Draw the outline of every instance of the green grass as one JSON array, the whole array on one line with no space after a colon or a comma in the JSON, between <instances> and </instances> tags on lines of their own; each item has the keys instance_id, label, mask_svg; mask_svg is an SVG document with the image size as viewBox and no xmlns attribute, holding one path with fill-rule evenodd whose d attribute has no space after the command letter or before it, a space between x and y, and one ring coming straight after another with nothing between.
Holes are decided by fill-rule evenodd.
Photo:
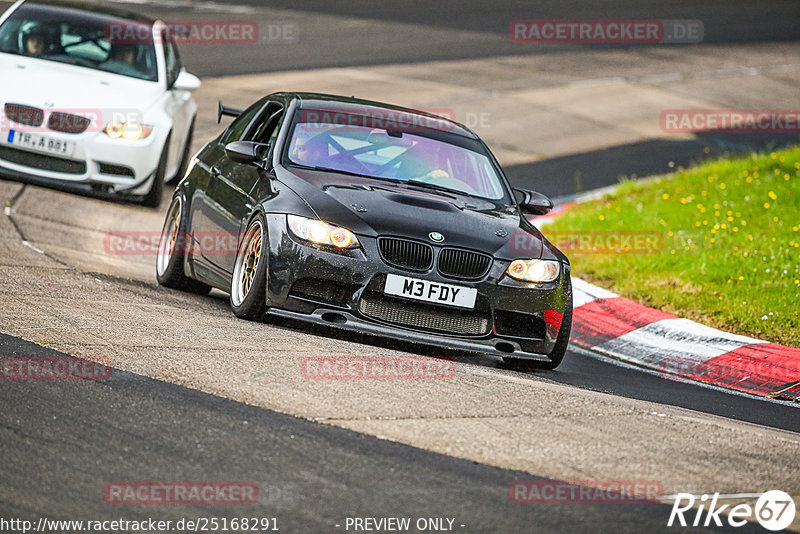
<instances>
[{"instance_id":1,"label":"green grass","mask_svg":"<svg viewBox=\"0 0 800 534\"><path fill-rule=\"evenodd\" d=\"M658 237L651 253L634 253L624 250L612 252L591 252L584 246L566 247L573 266L573 274L639 302L725 330L800 347L800 146L783 151L712 161L653 180L643 182L625 181L603 199L574 206L544 230L546 236L569 232L573 237L588 234L593 236L629 232L644 232Z\"/></svg>"}]
</instances>

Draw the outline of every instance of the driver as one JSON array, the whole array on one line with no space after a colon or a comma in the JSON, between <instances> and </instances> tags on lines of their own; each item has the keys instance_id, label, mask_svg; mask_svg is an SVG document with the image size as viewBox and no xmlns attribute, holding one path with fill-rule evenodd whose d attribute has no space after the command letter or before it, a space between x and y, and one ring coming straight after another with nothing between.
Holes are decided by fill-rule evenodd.
<instances>
[{"instance_id":1,"label":"driver","mask_svg":"<svg viewBox=\"0 0 800 534\"><path fill-rule=\"evenodd\" d=\"M133 66L136 58L136 46L129 44L114 45L111 51L110 58L111 60Z\"/></svg>"},{"instance_id":2,"label":"driver","mask_svg":"<svg viewBox=\"0 0 800 534\"><path fill-rule=\"evenodd\" d=\"M137 75L142 73L136 64L137 46L130 44L113 44L105 64L107 69L117 73Z\"/></svg>"},{"instance_id":3,"label":"driver","mask_svg":"<svg viewBox=\"0 0 800 534\"><path fill-rule=\"evenodd\" d=\"M23 35L23 40L24 52L28 55L34 57L39 57L43 55L47 47L47 39L45 33L41 28L37 27L27 32Z\"/></svg>"},{"instance_id":4,"label":"driver","mask_svg":"<svg viewBox=\"0 0 800 534\"><path fill-rule=\"evenodd\" d=\"M446 169L450 168L449 159L448 145L434 141L420 141L417 145L408 150L403 156L403 161L401 165L401 172L409 182L428 183L468 194L476 194L475 189L461 178L452 175Z\"/></svg>"},{"instance_id":5,"label":"driver","mask_svg":"<svg viewBox=\"0 0 800 534\"><path fill-rule=\"evenodd\" d=\"M411 148L404 153L400 169L404 179L411 181L418 181L425 182L431 180L446 178L450 178L450 174L445 170L439 167L438 160L439 156L431 146L426 146L418 145Z\"/></svg>"},{"instance_id":6,"label":"driver","mask_svg":"<svg viewBox=\"0 0 800 534\"><path fill-rule=\"evenodd\" d=\"M310 140L298 140L292 154L292 160L296 163L310 167L321 166L325 165L326 155L324 147L321 143Z\"/></svg>"}]
</instances>

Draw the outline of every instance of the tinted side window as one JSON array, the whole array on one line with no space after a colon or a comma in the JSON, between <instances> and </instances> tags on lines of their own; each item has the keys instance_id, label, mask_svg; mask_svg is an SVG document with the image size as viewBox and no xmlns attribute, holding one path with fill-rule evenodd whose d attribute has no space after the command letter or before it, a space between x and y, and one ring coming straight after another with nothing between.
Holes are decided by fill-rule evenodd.
<instances>
[{"instance_id":1,"label":"tinted side window","mask_svg":"<svg viewBox=\"0 0 800 534\"><path fill-rule=\"evenodd\" d=\"M166 34L162 34L165 62L166 67L167 85L168 89L172 87L181 71L182 66L177 48L173 43L167 40Z\"/></svg>"},{"instance_id":2,"label":"tinted side window","mask_svg":"<svg viewBox=\"0 0 800 534\"><path fill-rule=\"evenodd\" d=\"M230 125L221 138L221 142L225 144L241 140L243 134L256 115L263 106L263 102L258 102L247 109L238 117Z\"/></svg>"},{"instance_id":3,"label":"tinted side window","mask_svg":"<svg viewBox=\"0 0 800 534\"><path fill-rule=\"evenodd\" d=\"M280 105L274 104L270 104L265 111L261 115L258 120L261 123L248 135L248 139L260 143L274 143L283 121L284 114L283 109Z\"/></svg>"}]
</instances>

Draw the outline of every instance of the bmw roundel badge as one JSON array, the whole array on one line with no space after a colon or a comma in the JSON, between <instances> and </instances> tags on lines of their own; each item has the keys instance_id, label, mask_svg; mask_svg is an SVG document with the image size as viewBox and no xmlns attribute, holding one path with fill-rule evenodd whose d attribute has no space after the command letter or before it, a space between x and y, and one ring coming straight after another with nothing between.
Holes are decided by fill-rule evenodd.
<instances>
[{"instance_id":1,"label":"bmw roundel badge","mask_svg":"<svg viewBox=\"0 0 800 534\"><path fill-rule=\"evenodd\" d=\"M429 237L432 241L436 242L440 242L444 241L444 237L441 233L437 232L431 232L430 234L429 232Z\"/></svg>"}]
</instances>

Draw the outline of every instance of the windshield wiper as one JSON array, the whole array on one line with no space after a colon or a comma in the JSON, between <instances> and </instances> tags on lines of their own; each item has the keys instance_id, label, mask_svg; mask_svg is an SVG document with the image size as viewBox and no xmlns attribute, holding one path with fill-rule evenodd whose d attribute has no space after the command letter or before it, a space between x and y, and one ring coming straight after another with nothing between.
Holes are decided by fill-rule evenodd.
<instances>
[{"instance_id":1,"label":"windshield wiper","mask_svg":"<svg viewBox=\"0 0 800 534\"><path fill-rule=\"evenodd\" d=\"M404 183L412 185L444 192L459 194L467 194L457 190L434 184L428 182L424 182L415 180L409 180L400 183Z\"/></svg>"},{"instance_id":2,"label":"windshield wiper","mask_svg":"<svg viewBox=\"0 0 800 534\"><path fill-rule=\"evenodd\" d=\"M354 172L340 169L332 168L321 166L316 166L312 167L300 166L302 167L311 169L319 171L329 172L333 172L347 175L368 178L375 178L371 176Z\"/></svg>"},{"instance_id":3,"label":"windshield wiper","mask_svg":"<svg viewBox=\"0 0 800 534\"><path fill-rule=\"evenodd\" d=\"M470 196L468 194L460 191L431 183L412 180L402 180L377 176L372 176L349 171L321 166L316 166L312 167L303 165L295 164L297 166L303 168L326 172L333 172L353 176L366 178L388 182L399 185L411 185L447 193Z\"/></svg>"}]
</instances>

